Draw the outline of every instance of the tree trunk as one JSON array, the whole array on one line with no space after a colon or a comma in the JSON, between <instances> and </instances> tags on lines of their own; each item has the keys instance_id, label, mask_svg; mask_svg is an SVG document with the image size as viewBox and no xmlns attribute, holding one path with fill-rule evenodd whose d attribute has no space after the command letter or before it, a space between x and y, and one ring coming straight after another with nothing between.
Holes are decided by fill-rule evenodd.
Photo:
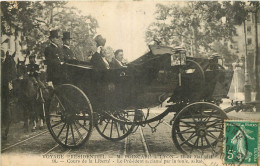
<instances>
[{"instance_id":1,"label":"tree trunk","mask_svg":"<svg viewBox=\"0 0 260 166\"><path fill-rule=\"evenodd\" d=\"M243 23L244 29L245 46L245 86L244 84L245 101L246 103L251 101L251 86L249 77L248 64L247 46L247 39L246 24L244 19Z\"/></svg>"}]
</instances>

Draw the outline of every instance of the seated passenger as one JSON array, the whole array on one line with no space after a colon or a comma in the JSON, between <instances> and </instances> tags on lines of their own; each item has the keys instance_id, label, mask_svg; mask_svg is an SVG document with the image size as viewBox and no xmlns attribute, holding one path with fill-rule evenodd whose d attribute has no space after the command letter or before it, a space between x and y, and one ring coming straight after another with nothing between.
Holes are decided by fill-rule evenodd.
<instances>
[{"instance_id":1,"label":"seated passenger","mask_svg":"<svg viewBox=\"0 0 260 166\"><path fill-rule=\"evenodd\" d=\"M109 64L104 55L102 50L105 44L106 41L107 40L101 37L103 36L99 35L95 38L95 40L97 44L97 51L92 55L91 62L94 67L95 68L101 70L108 69L110 68Z\"/></svg>"},{"instance_id":2,"label":"seated passenger","mask_svg":"<svg viewBox=\"0 0 260 166\"><path fill-rule=\"evenodd\" d=\"M63 40L63 45L62 49L64 58L64 61L67 62L71 60L76 60L75 54L73 52L70 47L70 41L72 38L70 36L70 32L64 32L63 35L62 42Z\"/></svg>"},{"instance_id":3,"label":"seated passenger","mask_svg":"<svg viewBox=\"0 0 260 166\"><path fill-rule=\"evenodd\" d=\"M111 68L115 69L122 68L126 67L124 63L122 62L123 60L123 50L121 49L117 49L119 50L116 50L114 54L115 54L115 56L112 60L110 64Z\"/></svg>"}]
</instances>

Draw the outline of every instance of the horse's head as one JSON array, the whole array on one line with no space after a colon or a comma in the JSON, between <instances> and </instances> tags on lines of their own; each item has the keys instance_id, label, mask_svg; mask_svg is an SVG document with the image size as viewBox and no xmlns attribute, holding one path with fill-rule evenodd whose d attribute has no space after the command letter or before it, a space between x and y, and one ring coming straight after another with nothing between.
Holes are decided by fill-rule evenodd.
<instances>
[{"instance_id":1,"label":"horse's head","mask_svg":"<svg viewBox=\"0 0 260 166\"><path fill-rule=\"evenodd\" d=\"M24 76L23 77L27 74L26 72L26 68L25 61L20 61L18 58L17 69L18 77Z\"/></svg>"},{"instance_id":2,"label":"horse's head","mask_svg":"<svg viewBox=\"0 0 260 166\"><path fill-rule=\"evenodd\" d=\"M2 70L3 76L2 78L4 82L9 82L17 78L17 74L16 65L15 60L14 62L15 53L12 55L8 54L10 53L8 52L7 51L5 59L3 63Z\"/></svg>"}]
</instances>

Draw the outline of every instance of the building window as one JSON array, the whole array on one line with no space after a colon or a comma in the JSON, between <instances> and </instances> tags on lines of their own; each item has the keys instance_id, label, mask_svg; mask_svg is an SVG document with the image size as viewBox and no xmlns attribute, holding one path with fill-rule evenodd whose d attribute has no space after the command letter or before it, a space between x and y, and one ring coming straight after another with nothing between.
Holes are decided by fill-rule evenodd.
<instances>
[{"instance_id":1,"label":"building window","mask_svg":"<svg viewBox=\"0 0 260 166\"><path fill-rule=\"evenodd\" d=\"M247 26L247 33L251 34L252 30L251 32L251 26Z\"/></svg>"},{"instance_id":2,"label":"building window","mask_svg":"<svg viewBox=\"0 0 260 166\"><path fill-rule=\"evenodd\" d=\"M250 38L247 39L247 44L250 45L252 44L252 39Z\"/></svg>"}]
</instances>

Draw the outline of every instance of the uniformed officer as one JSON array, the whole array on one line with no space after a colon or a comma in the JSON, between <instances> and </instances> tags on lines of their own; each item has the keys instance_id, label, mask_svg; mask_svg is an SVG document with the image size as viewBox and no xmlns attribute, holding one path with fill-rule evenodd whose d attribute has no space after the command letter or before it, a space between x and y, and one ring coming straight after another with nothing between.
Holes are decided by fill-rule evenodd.
<instances>
[{"instance_id":1,"label":"uniformed officer","mask_svg":"<svg viewBox=\"0 0 260 166\"><path fill-rule=\"evenodd\" d=\"M36 64L35 57L36 56L33 55L29 56L29 64L27 65L26 66L28 76L31 78L35 85L40 86L42 88L44 88L45 87L43 83L40 81L39 76L40 69L38 64Z\"/></svg>"},{"instance_id":2,"label":"uniformed officer","mask_svg":"<svg viewBox=\"0 0 260 166\"><path fill-rule=\"evenodd\" d=\"M62 40L63 42L63 51L64 61L67 62L69 60L76 60L75 54L73 52L70 48L70 42L71 38L70 36L70 32L65 32L64 31Z\"/></svg>"},{"instance_id":3,"label":"uniformed officer","mask_svg":"<svg viewBox=\"0 0 260 166\"><path fill-rule=\"evenodd\" d=\"M61 71L62 73L61 66L64 62L63 54L61 49L60 49L58 45L59 39L58 31L56 30L52 30L51 32L50 30L50 34L49 38L50 42L49 46L45 48L45 53L44 51L47 67L47 79L48 81L52 81L53 85L55 85L59 84L62 78Z\"/></svg>"}]
</instances>

